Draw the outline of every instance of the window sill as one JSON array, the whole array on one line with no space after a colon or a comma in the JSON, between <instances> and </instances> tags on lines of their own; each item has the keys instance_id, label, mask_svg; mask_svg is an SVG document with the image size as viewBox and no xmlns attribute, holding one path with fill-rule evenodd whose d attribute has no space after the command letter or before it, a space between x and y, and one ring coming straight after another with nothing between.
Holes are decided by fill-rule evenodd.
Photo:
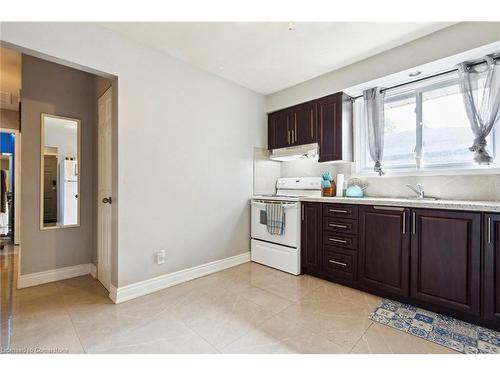
<instances>
[{"instance_id":1,"label":"window sill","mask_svg":"<svg viewBox=\"0 0 500 375\"><path fill-rule=\"evenodd\" d=\"M440 176L447 175L445 176L454 175L493 175L500 174L500 167L491 167L479 168L475 168L441 169L437 168L433 169L423 169L419 170L411 169L396 169L384 170L385 174L386 175L380 176L372 170L365 170L357 171L354 173L357 177L374 178L379 178L413 176Z\"/></svg>"}]
</instances>

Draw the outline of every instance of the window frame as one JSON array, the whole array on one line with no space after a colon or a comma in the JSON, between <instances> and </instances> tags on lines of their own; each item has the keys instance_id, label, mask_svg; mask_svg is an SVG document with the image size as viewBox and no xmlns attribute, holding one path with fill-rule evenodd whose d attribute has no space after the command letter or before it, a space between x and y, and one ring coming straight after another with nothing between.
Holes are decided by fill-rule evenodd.
<instances>
[{"instance_id":1,"label":"window frame","mask_svg":"<svg viewBox=\"0 0 500 375\"><path fill-rule=\"evenodd\" d=\"M480 165L474 162L472 152L470 162L448 163L434 163L417 168L417 163L407 164L385 168L382 159L382 167L386 175L403 175L410 176L456 174L500 174L500 129L498 123L490 134L491 142L488 146L492 150L494 157L493 163L489 165ZM422 105L423 101L422 97L424 92L450 86L458 83L458 76L456 72L451 72L442 76L429 78L418 82L405 84L395 88L387 89L384 101L384 105L388 102L411 98L415 98L416 114L415 129L417 142L421 144L423 140ZM358 175L373 176L379 176L373 169L373 163L369 156L363 109L363 97L354 100L353 107L353 128L355 142L354 146L355 170ZM473 140L471 136L471 145Z\"/></svg>"}]
</instances>

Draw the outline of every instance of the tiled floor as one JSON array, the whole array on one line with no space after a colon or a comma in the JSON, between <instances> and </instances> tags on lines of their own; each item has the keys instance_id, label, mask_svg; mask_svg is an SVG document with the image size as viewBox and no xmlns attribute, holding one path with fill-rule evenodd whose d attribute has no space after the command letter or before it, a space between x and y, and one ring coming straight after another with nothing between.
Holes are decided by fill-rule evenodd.
<instances>
[{"instance_id":1,"label":"tiled floor","mask_svg":"<svg viewBox=\"0 0 500 375\"><path fill-rule=\"evenodd\" d=\"M379 304L380 298L365 293L305 275L297 277L254 263L248 263L115 306L107 297L107 293L96 280L86 276L10 292L14 286L16 255L4 255L0 257L1 269L1 346L14 348L33 347L47 349L66 349L75 353L342 353L457 353L443 347L370 321L367 316Z\"/></svg>"}]
</instances>

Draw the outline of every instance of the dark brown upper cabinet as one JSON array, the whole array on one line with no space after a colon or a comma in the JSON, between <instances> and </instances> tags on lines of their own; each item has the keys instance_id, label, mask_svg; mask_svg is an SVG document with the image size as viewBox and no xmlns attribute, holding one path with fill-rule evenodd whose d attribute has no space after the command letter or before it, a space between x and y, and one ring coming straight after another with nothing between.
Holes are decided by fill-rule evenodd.
<instances>
[{"instance_id":1,"label":"dark brown upper cabinet","mask_svg":"<svg viewBox=\"0 0 500 375\"><path fill-rule=\"evenodd\" d=\"M483 221L484 222L483 241L484 245L483 270L484 283L482 296L483 294L484 317L498 330L500 330L500 215L486 214Z\"/></svg>"},{"instance_id":2,"label":"dark brown upper cabinet","mask_svg":"<svg viewBox=\"0 0 500 375\"><path fill-rule=\"evenodd\" d=\"M344 160L345 161L352 161L352 103L351 98L342 92L319 99L316 104L317 110L318 141L320 149L320 162Z\"/></svg>"},{"instance_id":3,"label":"dark brown upper cabinet","mask_svg":"<svg viewBox=\"0 0 500 375\"><path fill-rule=\"evenodd\" d=\"M283 110L270 114L268 117L268 149L272 150L271 149L287 147L291 145L291 114L289 110Z\"/></svg>"},{"instance_id":4,"label":"dark brown upper cabinet","mask_svg":"<svg viewBox=\"0 0 500 375\"><path fill-rule=\"evenodd\" d=\"M300 145L313 143L317 142L316 117L316 106L314 102L309 102L292 108L291 112L292 120L292 137L294 145Z\"/></svg>"},{"instance_id":5,"label":"dark brown upper cabinet","mask_svg":"<svg viewBox=\"0 0 500 375\"><path fill-rule=\"evenodd\" d=\"M410 247L409 224L410 210L406 208L369 206L360 208L359 224L360 228L359 263L359 280L362 285L370 290L386 295L395 295L405 297L409 296Z\"/></svg>"},{"instance_id":6,"label":"dark brown upper cabinet","mask_svg":"<svg viewBox=\"0 0 500 375\"><path fill-rule=\"evenodd\" d=\"M314 275L318 275L321 274L321 249L322 227L322 204L313 202L303 202L301 208L301 264L302 272Z\"/></svg>"},{"instance_id":7,"label":"dark brown upper cabinet","mask_svg":"<svg viewBox=\"0 0 500 375\"><path fill-rule=\"evenodd\" d=\"M343 93L335 94L272 113L268 115L268 150L285 147L314 143L319 145L319 162L334 161L352 161L352 102L350 97Z\"/></svg>"},{"instance_id":8,"label":"dark brown upper cabinet","mask_svg":"<svg viewBox=\"0 0 500 375\"><path fill-rule=\"evenodd\" d=\"M438 308L474 316L480 315L480 266L481 244L481 213L417 209L412 209L411 267L411 298Z\"/></svg>"}]
</instances>

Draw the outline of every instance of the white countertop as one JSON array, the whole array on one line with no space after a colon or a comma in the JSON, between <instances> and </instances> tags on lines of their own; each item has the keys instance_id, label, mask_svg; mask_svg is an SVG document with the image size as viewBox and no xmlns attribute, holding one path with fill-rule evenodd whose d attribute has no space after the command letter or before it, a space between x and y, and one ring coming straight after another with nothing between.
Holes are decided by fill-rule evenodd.
<instances>
[{"instance_id":1,"label":"white countertop","mask_svg":"<svg viewBox=\"0 0 500 375\"><path fill-rule=\"evenodd\" d=\"M371 197L357 198L335 197L299 197L300 201L313 202L348 204L373 205L389 206L408 207L416 208L445 209L467 211L500 212L500 201L472 201L450 200L423 200L400 198L381 198Z\"/></svg>"}]
</instances>

